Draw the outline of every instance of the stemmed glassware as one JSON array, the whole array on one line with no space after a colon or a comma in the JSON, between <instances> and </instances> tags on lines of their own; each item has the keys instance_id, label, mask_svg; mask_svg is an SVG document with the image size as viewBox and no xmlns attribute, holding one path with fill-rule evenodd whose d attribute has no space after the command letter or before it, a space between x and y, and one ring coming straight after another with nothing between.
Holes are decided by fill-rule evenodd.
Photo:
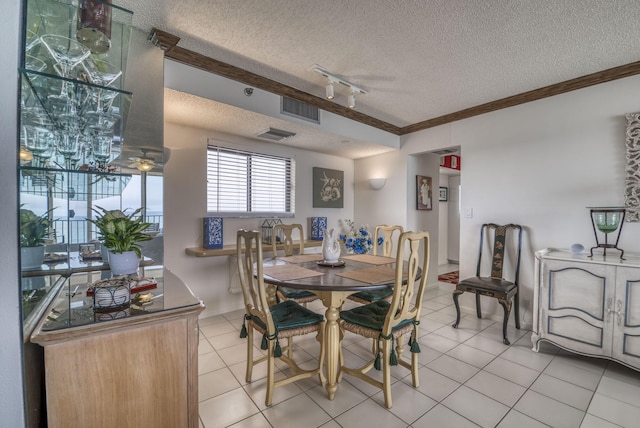
<instances>
[{"instance_id":1,"label":"stemmed glassware","mask_svg":"<svg viewBox=\"0 0 640 428\"><path fill-rule=\"evenodd\" d=\"M65 37L51 34L41 36L40 40L56 63L53 67L59 75L64 78L70 78L70 71L84 60L90 55L89 49L76 41ZM75 115L75 96L68 88L68 82L63 81L60 95L51 95L49 98L51 103L55 104L64 111L64 114Z\"/></svg>"},{"instance_id":2,"label":"stemmed glassware","mask_svg":"<svg viewBox=\"0 0 640 428\"><path fill-rule=\"evenodd\" d=\"M109 113L111 102L118 93L114 91L107 91L105 96L105 91L101 88L95 88L90 94L95 106L95 110L87 113L91 125L103 129L112 127L117 117L113 117L113 114ZM82 63L82 67L87 74L91 82L102 87L106 87L110 86L121 76L122 72L120 68L105 60L92 57Z\"/></svg>"}]
</instances>

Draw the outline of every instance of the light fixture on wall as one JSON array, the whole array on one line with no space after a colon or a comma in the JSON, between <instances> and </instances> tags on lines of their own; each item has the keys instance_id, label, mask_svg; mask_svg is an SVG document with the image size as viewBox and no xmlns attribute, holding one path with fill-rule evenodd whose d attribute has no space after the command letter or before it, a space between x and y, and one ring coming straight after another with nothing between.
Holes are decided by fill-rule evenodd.
<instances>
[{"instance_id":1,"label":"light fixture on wall","mask_svg":"<svg viewBox=\"0 0 640 428\"><path fill-rule=\"evenodd\" d=\"M379 190L383 188L385 186L386 182L386 178L369 178L368 181L370 187L375 190Z\"/></svg>"},{"instance_id":2,"label":"light fixture on wall","mask_svg":"<svg viewBox=\"0 0 640 428\"><path fill-rule=\"evenodd\" d=\"M368 93L364 89L336 75L329 72L322 67L315 65L310 68L311 70L320 74L327 78L329 82L325 89L327 99L332 100L335 96L335 91L334 84L340 84L349 88L350 92L347 104L349 108L354 109L356 104L355 101L355 93L364 94Z\"/></svg>"}]
</instances>

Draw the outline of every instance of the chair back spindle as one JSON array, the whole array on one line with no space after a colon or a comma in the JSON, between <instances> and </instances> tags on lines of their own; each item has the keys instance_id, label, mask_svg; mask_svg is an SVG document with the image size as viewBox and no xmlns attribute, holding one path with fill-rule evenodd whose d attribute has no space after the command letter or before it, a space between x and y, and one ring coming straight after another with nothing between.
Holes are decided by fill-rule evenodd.
<instances>
[{"instance_id":1,"label":"chair back spindle","mask_svg":"<svg viewBox=\"0 0 640 428\"><path fill-rule=\"evenodd\" d=\"M375 227L374 238L373 255L378 255L378 241L381 237L383 239L381 247L382 253L381 255L385 257L392 257L393 250L394 246L393 236L394 232L398 231L398 237L404 232L403 227L398 225L391 226L385 225L379 225Z\"/></svg>"},{"instance_id":2,"label":"chair back spindle","mask_svg":"<svg viewBox=\"0 0 640 428\"><path fill-rule=\"evenodd\" d=\"M284 237L282 242L284 254L286 256L290 256L294 255L296 247L300 255L304 254L304 236L302 224L278 224L273 227L272 246L273 257L276 257L277 253L277 243L276 238L279 234L277 232L282 229ZM299 240L299 244L296 246L293 239L293 232L298 230Z\"/></svg>"},{"instance_id":3,"label":"chair back spindle","mask_svg":"<svg viewBox=\"0 0 640 428\"><path fill-rule=\"evenodd\" d=\"M239 276L245 304L248 313L261 319L271 334L276 332L267 301L267 293L263 277L263 255L261 243L261 233L258 231L241 230L237 231L237 255ZM257 274L254 277L254 266Z\"/></svg>"}]
</instances>

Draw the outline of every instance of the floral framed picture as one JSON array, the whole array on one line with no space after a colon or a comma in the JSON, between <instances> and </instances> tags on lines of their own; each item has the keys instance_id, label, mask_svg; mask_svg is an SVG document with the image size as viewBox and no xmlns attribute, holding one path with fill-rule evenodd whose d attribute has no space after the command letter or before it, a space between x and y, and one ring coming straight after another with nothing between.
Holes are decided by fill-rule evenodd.
<instances>
[{"instance_id":1,"label":"floral framed picture","mask_svg":"<svg viewBox=\"0 0 640 428\"><path fill-rule=\"evenodd\" d=\"M313 195L312 199L314 208L343 208L344 202L343 196L344 194L344 171L315 167L313 167Z\"/></svg>"},{"instance_id":2,"label":"floral framed picture","mask_svg":"<svg viewBox=\"0 0 640 428\"><path fill-rule=\"evenodd\" d=\"M444 202L448 201L448 187L440 187L439 190L439 201Z\"/></svg>"},{"instance_id":3,"label":"floral framed picture","mask_svg":"<svg viewBox=\"0 0 640 428\"><path fill-rule=\"evenodd\" d=\"M416 178L416 206L417 210L432 210L432 178L427 176L417 175Z\"/></svg>"}]
</instances>

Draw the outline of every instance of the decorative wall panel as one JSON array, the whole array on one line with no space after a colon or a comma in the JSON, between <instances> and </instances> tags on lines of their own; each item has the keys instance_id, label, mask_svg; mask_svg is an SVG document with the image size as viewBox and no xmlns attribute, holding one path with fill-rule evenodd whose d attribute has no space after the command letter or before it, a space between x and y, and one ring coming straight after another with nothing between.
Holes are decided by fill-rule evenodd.
<instances>
[{"instance_id":1,"label":"decorative wall panel","mask_svg":"<svg viewBox=\"0 0 640 428\"><path fill-rule=\"evenodd\" d=\"M640 113L629 113L625 115L627 119L626 140L625 195L626 221L632 222L636 222L640 221Z\"/></svg>"}]
</instances>

